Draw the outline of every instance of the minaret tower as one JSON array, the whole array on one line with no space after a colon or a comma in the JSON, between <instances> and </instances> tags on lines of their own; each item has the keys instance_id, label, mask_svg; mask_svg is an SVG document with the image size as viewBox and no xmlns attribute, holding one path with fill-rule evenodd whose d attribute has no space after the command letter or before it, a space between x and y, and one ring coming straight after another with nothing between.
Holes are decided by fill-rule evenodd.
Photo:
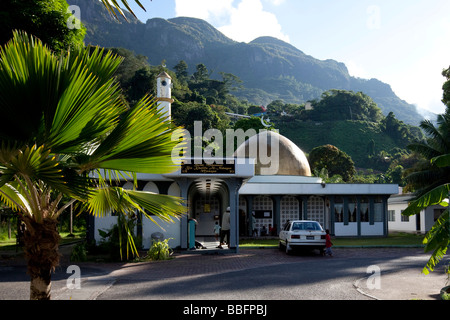
<instances>
[{"instance_id":1,"label":"minaret tower","mask_svg":"<svg viewBox=\"0 0 450 320\"><path fill-rule=\"evenodd\" d=\"M159 104L158 109L164 111L164 117L168 117L169 121L171 118L171 105L174 101L171 97L171 93L172 81L171 77L165 72L161 72L157 78L157 100Z\"/></svg>"}]
</instances>

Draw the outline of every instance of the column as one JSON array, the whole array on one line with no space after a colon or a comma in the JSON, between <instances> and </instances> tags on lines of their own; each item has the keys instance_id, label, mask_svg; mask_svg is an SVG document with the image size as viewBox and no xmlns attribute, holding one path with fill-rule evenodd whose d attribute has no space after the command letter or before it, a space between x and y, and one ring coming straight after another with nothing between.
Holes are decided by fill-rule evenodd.
<instances>
[{"instance_id":1,"label":"column","mask_svg":"<svg viewBox=\"0 0 450 320\"><path fill-rule=\"evenodd\" d=\"M356 199L356 213L357 231L357 236L360 237L361 235L361 221L360 204L360 196L357 196Z\"/></svg>"},{"instance_id":2,"label":"column","mask_svg":"<svg viewBox=\"0 0 450 320\"><path fill-rule=\"evenodd\" d=\"M329 196L330 208L330 234L334 235L335 233L335 217L334 200L334 195L330 195L332 196Z\"/></svg>"},{"instance_id":3,"label":"column","mask_svg":"<svg viewBox=\"0 0 450 320\"><path fill-rule=\"evenodd\" d=\"M302 196L296 195L298 196L295 196L298 202L298 208L299 210L297 219L302 220L303 216L304 209L303 208L303 196Z\"/></svg>"},{"instance_id":4,"label":"column","mask_svg":"<svg viewBox=\"0 0 450 320\"><path fill-rule=\"evenodd\" d=\"M181 217L180 220L180 226L181 230L180 237L181 237L180 242L181 249L187 249L188 247L188 212L189 208L187 206L186 210L186 214ZM188 206L188 192L191 181L190 181L186 178L184 178L177 181L179 185L181 192L181 198L185 201L185 205Z\"/></svg>"},{"instance_id":5,"label":"column","mask_svg":"<svg viewBox=\"0 0 450 320\"><path fill-rule=\"evenodd\" d=\"M387 219L388 211L388 200L389 196L383 196L383 222L384 232L384 236L388 236L388 217Z\"/></svg>"},{"instance_id":6,"label":"column","mask_svg":"<svg viewBox=\"0 0 450 320\"><path fill-rule=\"evenodd\" d=\"M308 218L308 214L307 210L308 204L308 197L306 196L302 196L303 208L303 215L302 219L305 220L309 219Z\"/></svg>"},{"instance_id":7,"label":"column","mask_svg":"<svg viewBox=\"0 0 450 320\"><path fill-rule=\"evenodd\" d=\"M279 195L275 195L271 197L274 205L273 220L273 224L276 224L276 231L278 235L280 231L281 215L281 196Z\"/></svg>"},{"instance_id":8,"label":"column","mask_svg":"<svg viewBox=\"0 0 450 320\"><path fill-rule=\"evenodd\" d=\"M239 189L242 183L241 179L233 178L228 179L224 179L228 187L229 191L230 216L230 248L235 248L236 252L238 252L239 238Z\"/></svg>"},{"instance_id":9,"label":"column","mask_svg":"<svg viewBox=\"0 0 450 320\"><path fill-rule=\"evenodd\" d=\"M253 201L254 195L249 195L244 198L246 198L247 210L248 228L248 234L249 236L253 236L253 227L254 229L253 223L253 219L252 215L253 209Z\"/></svg>"},{"instance_id":10,"label":"column","mask_svg":"<svg viewBox=\"0 0 450 320\"><path fill-rule=\"evenodd\" d=\"M343 196L344 205L343 218L344 225L348 226L347 225L349 224L349 220L348 205L348 196Z\"/></svg>"}]
</instances>

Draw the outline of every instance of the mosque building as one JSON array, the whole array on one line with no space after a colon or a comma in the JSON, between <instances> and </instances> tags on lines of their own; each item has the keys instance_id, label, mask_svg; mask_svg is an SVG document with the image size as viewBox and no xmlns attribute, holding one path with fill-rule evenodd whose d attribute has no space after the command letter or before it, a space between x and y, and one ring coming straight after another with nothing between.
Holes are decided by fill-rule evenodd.
<instances>
[{"instance_id":1,"label":"mosque building","mask_svg":"<svg viewBox=\"0 0 450 320\"><path fill-rule=\"evenodd\" d=\"M187 214L171 224L157 219L159 226L145 217L136 232L143 237L143 249L148 249L152 242L152 234L161 233L165 239L170 239L169 244L172 248L193 249L195 239L214 238L214 226L216 222L221 223L221 218L226 209L230 206L230 236L229 243L232 251L239 251L239 237L247 237L269 235L277 236L287 221L300 219L317 221L335 237L388 236L388 200L390 196L398 193L398 184L336 184L324 183L320 178L312 176L308 161L303 151L290 140L276 132L270 131L263 131L247 139L238 147L232 157L224 158L222 164L211 163L202 159L188 159L173 173L160 175L152 174L138 174L138 188L142 190L182 197L187 204ZM170 117L171 91L171 77L163 72L157 78L157 97L161 106ZM113 215L100 218L94 216L90 225L95 240L100 242L99 229L110 229L117 219ZM124 187L133 187L131 182L127 182Z\"/></svg>"}]
</instances>

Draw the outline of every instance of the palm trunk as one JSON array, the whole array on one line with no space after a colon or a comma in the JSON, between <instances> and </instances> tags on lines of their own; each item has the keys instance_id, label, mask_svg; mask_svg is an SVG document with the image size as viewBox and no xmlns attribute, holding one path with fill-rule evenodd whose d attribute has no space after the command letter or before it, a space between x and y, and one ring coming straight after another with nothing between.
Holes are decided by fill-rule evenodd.
<instances>
[{"instance_id":1,"label":"palm trunk","mask_svg":"<svg viewBox=\"0 0 450 320\"><path fill-rule=\"evenodd\" d=\"M26 224L27 228L24 234L24 249L28 264L28 273L31 279L30 286L30 300L50 300L51 296L51 274L59 263L59 253L58 249L60 237L57 228L57 221L53 219L44 219L43 223L38 223L31 219L27 218Z\"/></svg>"}]
</instances>

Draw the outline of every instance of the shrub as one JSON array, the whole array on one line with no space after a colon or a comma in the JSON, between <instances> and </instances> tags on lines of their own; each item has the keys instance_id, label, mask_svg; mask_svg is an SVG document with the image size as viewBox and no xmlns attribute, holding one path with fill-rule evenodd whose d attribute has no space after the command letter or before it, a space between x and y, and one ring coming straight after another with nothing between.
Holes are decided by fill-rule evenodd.
<instances>
[{"instance_id":1,"label":"shrub","mask_svg":"<svg viewBox=\"0 0 450 320\"><path fill-rule=\"evenodd\" d=\"M148 253L147 257L152 260L168 260L172 253L172 250L167 242L172 239L170 238L162 241L158 241L154 242L148 252Z\"/></svg>"},{"instance_id":2,"label":"shrub","mask_svg":"<svg viewBox=\"0 0 450 320\"><path fill-rule=\"evenodd\" d=\"M74 262L82 262L87 260L87 253L86 244L83 242L81 242L74 246L71 253L70 260Z\"/></svg>"}]
</instances>

